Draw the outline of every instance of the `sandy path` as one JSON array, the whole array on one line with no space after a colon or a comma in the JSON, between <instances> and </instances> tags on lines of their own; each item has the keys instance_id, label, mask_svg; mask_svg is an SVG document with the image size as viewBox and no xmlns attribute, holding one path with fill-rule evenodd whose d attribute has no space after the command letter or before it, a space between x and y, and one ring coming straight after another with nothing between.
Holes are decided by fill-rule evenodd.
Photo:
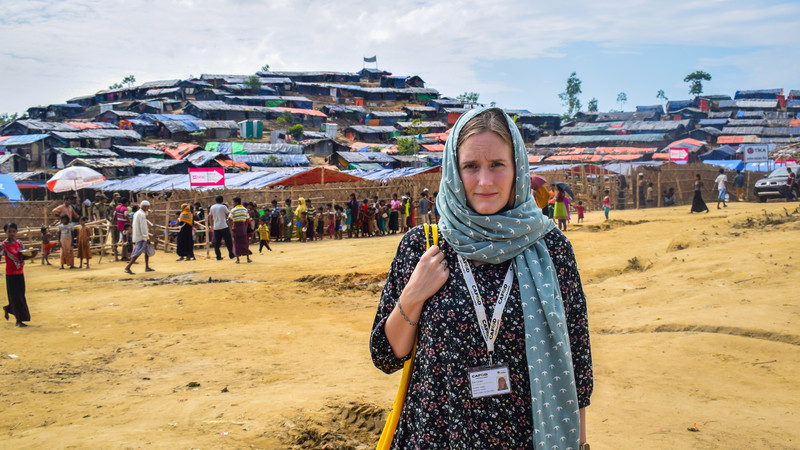
<instances>
[{"instance_id":1,"label":"sandy path","mask_svg":"<svg viewBox=\"0 0 800 450\"><path fill-rule=\"evenodd\" d=\"M368 339L379 289L400 237L272 245L275 252L255 256L253 265L201 259L177 263L173 254L156 253L154 274L123 275L121 263L103 261L88 271L63 271L34 264L27 265L28 298L34 320L26 330L0 323L0 443L17 448L286 448L290 441L345 443L341 447L370 443L382 408L390 407L398 376L384 376L370 364ZM596 379L588 426L593 448L797 448L800 444L797 428L800 397L793 395L800 380L800 305L796 280L800 220L763 227L732 228L747 217L763 219L762 209L782 214L784 203L736 204L720 212L691 217L683 208L613 212L611 227L603 223L601 214L589 213L586 224L567 233L575 248L589 301ZM700 433L686 430L696 422Z\"/></svg>"}]
</instances>

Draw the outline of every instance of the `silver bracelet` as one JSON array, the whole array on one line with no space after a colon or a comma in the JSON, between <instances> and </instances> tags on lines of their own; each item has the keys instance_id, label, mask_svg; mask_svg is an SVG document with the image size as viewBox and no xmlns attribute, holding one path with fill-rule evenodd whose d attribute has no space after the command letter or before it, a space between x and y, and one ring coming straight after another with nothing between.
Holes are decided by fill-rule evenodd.
<instances>
[{"instance_id":1,"label":"silver bracelet","mask_svg":"<svg viewBox=\"0 0 800 450\"><path fill-rule=\"evenodd\" d=\"M407 323L408 323L412 326L416 327L418 324L418 322L414 322L409 319L404 312L400 303L401 302L397 302L397 305L400 313Z\"/></svg>"}]
</instances>

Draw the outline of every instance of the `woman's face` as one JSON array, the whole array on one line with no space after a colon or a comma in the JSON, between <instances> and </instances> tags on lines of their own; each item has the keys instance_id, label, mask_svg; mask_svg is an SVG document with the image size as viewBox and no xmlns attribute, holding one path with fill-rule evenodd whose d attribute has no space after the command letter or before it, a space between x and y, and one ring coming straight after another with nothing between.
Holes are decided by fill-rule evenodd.
<instances>
[{"instance_id":1,"label":"woman's face","mask_svg":"<svg viewBox=\"0 0 800 450\"><path fill-rule=\"evenodd\" d=\"M461 179L464 186L467 204L476 212L483 215L491 215L500 211L511 203L515 176L515 169L512 147L495 133L491 132L484 132L467 138L458 150L458 166Z\"/></svg>"}]
</instances>

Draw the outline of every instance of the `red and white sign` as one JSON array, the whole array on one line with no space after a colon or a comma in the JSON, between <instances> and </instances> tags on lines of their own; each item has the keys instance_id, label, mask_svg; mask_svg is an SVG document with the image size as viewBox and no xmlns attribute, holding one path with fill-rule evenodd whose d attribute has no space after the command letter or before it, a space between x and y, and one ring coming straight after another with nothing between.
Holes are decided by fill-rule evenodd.
<instances>
[{"instance_id":1,"label":"red and white sign","mask_svg":"<svg viewBox=\"0 0 800 450\"><path fill-rule=\"evenodd\" d=\"M218 168L195 168L189 169L190 183L191 186L224 186L225 182L224 172L224 168L220 167Z\"/></svg>"},{"instance_id":2,"label":"red and white sign","mask_svg":"<svg viewBox=\"0 0 800 450\"><path fill-rule=\"evenodd\" d=\"M688 161L689 152L687 148L669 148L669 159L673 161Z\"/></svg>"}]
</instances>

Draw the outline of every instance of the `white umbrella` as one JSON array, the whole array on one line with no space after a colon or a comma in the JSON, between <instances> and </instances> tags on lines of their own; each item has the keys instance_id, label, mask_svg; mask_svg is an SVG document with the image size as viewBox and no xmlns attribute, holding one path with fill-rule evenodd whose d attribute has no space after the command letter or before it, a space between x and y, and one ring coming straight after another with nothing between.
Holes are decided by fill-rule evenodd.
<instances>
[{"instance_id":1,"label":"white umbrella","mask_svg":"<svg viewBox=\"0 0 800 450\"><path fill-rule=\"evenodd\" d=\"M77 191L77 190L103 183L107 179L100 173L87 167L79 166L72 166L64 169L56 173L47 183L47 188L53 192Z\"/></svg>"}]
</instances>

